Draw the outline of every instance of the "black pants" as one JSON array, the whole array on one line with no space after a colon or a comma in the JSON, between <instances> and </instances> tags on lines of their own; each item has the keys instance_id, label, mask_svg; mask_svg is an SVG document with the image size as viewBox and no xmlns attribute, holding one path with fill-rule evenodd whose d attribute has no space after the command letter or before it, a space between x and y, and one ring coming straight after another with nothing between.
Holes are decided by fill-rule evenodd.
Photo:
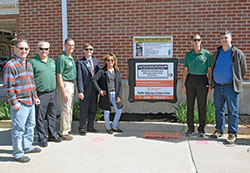
<instances>
[{"instance_id":1,"label":"black pants","mask_svg":"<svg viewBox=\"0 0 250 173\"><path fill-rule=\"evenodd\" d=\"M83 129L84 130L86 130L86 120L88 116L88 120L87 129L89 129L90 130L94 128L94 123L95 117L97 113L97 93L95 89L93 87L91 90L91 94L87 95L84 95L84 100L80 100L80 108L79 125L79 131Z\"/></svg>"},{"instance_id":2,"label":"black pants","mask_svg":"<svg viewBox=\"0 0 250 173\"><path fill-rule=\"evenodd\" d=\"M187 119L188 129L190 132L194 132L194 110L195 98L197 98L198 108L199 119L199 123L198 132L201 133L201 132L204 133L204 130L206 122L206 106L207 102L208 84L208 80L206 75L194 75L188 74L186 80L185 87L186 85L187 108Z\"/></svg>"},{"instance_id":3,"label":"black pants","mask_svg":"<svg viewBox=\"0 0 250 173\"><path fill-rule=\"evenodd\" d=\"M38 137L39 142L46 141L47 141L47 136L46 131L45 122L47 119L48 127L48 136L51 137L55 138L57 136L56 127L56 93L57 92L53 91L48 93L44 92L39 92L37 93L40 100L40 104L35 106L36 124L36 126Z\"/></svg>"}]
</instances>

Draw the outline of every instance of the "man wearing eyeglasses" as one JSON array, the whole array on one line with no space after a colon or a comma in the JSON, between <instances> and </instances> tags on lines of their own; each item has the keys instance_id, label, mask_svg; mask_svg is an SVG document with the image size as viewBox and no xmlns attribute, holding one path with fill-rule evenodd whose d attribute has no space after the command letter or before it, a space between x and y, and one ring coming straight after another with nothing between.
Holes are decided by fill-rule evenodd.
<instances>
[{"instance_id":1,"label":"man wearing eyeglasses","mask_svg":"<svg viewBox=\"0 0 250 173\"><path fill-rule=\"evenodd\" d=\"M67 38L64 43L65 51L57 58L56 65L57 82L59 86L60 92L59 90L60 106L60 136L62 140L69 141L73 139L73 137L68 133L71 132L72 117L74 100L75 91L76 69L75 63L72 55L75 48L75 43L73 39L69 38Z\"/></svg>"},{"instance_id":2,"label":"man wearing eyeglasses","mask_svg":"<svg viewBox=\"0 0 250 173\"><path fill-rule=\"evenodd\" d=\"M99 63L97 59L93 57L92 58L93 50L93 46L89 44L84 44L83 48L84 56L84 57L76 62L77 72L77 80L78 96L80 100L80 107L79 128L79 134L83 136L87 135L86 134L86 131L96 133L97 131L94 127L94 121L97 111L97 94L98 94L96 90L92 84L92 79L99 69ZM88 116L88 123L86 128L86 119Z\"/></svg>"},{"instance_id":3,"label":"man wearing eyeglasses","mask_svg":"<svg viewBox=\"0 0 250 173\"><path fill-rule=\"evenodd\" d=\"M192 50L188 52L185 56L182 89L183 93L186 93L187 105L187 120L188 130L185 134L189 137L194 135L194 109L195 99L197 98L198 107L199 121L199 128L198 126L199 137L205 137L205 136L206 113L207 94L212 90L209 84L211 79L212 63L212 57L210 51L206 50L201 47L201 38L199 34L193 34L191 37L191 44L193 48Z\"/></svg>"},{"instance_id":4,"label":"man wearing eyeglasses","mask_svg":"<svg viewBox=\"0 0 250 173\"><path fill-rule=\"evenodd\" d=\"M24 155L26 153L38 153L42 150L32 145L34 137L35 117L35 109L34 104L38 105L41 102L37 96L35 83L34 79L33 72L31 65L27 61L27 57L30 50L27 40L23 39L18 39L14 48L15 54L10 61L8 61L4 69L4 89L7 94L9 105L10 103L10 111L12 118L12 143L14 152L13 153L14 158L19 162L25 163L30 161L30 158Z\"/></svg>"},{"instance_id":5,"label":"man wearing eyeglasses","mask_svg":"<svg viewBox=\"0 0 250 173\"><path fill-rule=\"evenodd\" d=\"M48 147L47 141L56 142L61 142L61 139L57 136L56 127L56 90L55 92L56 86L56 68L54 60L47 55L49 55L50 43L41 40L38 44L38 55L28 61L32 66L34 74L34 78L35 80L37 93L40 100L40 104L35 106L36 118L36 126L38 137L38 142L41 147ZM45 122L47 120L48 127L48 139L47 136Z\"/></svg>"},{"instance_id":6,"label":"man wearing eyeglasses","mask_svg":"<svg viewBox=\"0 0 250 173\"><path fill-rule=\"evenodd\" d=\"M211 137L216 138L222 137L224 132L225 124L225 103L227 103L228 115L228 136L226 144L234 144L237 139L237 134L239 119L239 114L238 110L239 106L239 93L243 90L242 83L243 78L246 74L247 68L246 62L246 58L244 54L241 50L236 47L232 45L232 36L230 31L225 31L220 33L220 40L222 46L218 47L214 54L213 63L213 72L212 85L214 88L214 101L216 117L216 129Z\"/></svg>"}]
</instances>

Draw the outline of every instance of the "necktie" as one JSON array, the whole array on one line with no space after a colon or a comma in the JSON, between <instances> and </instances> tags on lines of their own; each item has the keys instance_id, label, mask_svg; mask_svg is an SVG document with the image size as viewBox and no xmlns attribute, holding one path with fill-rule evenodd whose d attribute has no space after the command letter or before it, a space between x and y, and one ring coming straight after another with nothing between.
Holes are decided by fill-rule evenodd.
<instances>
[{"instance_id":1,"label":"necktie","mask_svg":"<svg viewBox=\"0 0 250 173\"><path fill-rule=\"evenodd\" d=\"M94 67L91 59L90 61L89 59L91 71L92 76L94 76Z\"/></svg>"}]
</instances>

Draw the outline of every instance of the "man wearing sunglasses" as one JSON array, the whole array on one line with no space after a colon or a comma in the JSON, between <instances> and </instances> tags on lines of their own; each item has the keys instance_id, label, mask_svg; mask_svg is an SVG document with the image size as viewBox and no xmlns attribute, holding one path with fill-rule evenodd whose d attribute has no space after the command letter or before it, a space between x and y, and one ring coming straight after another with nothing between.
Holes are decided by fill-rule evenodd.
<instances>
[{"instance_id":1,"label":"man wearing sunglasses","mask_svg":"<svg viewBox=\"0 0 250 173\"><path fill-rule=\"evenodd\" d=\"M26 153L38 153L42 150L32 145L34 137L35 117L35 109L34 104L39 105L40 101L37 96L35 83L34 79L33 72L31 65L27 61L27 57L30 50L27 40L23 39L18 39L14 48L15 54L10 61L8 61L4 69L4 89L7 94L9 105L10 103L10 111L12 118L12 143L14 152L13 153L14 158L19 162L25 163L30 161L30 158L24 155Z\"/></svg>"},{"instance_id":2,"label":"man wearing sunglasses","mask_svg":"<svg viewBox=\"0 0 250 173\"><path fill-rule=\"evenodd\" d=\"M72 55L75 48L75 43L73 39L69 38L67 38L64 43L65 51L57 58L56 65L57 82L59 86L60 114L60 136L62 140L69 141L73 139L73 137L69 134L71 131L72 119L75 90L76 70L74 59Z\"/></svg>"},{"instance_id":3,"label":"man wearing sunglasses","mask_svg":"<svg viewBox=\"0 0 250 173\"><path fill-rule=\"evenodd\" d=\"M214 88L214 101L216 117L216 129L211 137L216 138L222 137L224 132L225 124L225 105L227 102L228 116L228 136L226 144L233 144L236 142L239 119L238 105L240 92L243 90L242 83L243 78L246 74L247 68L246 62L246 58L244 54L241 50L237 48L232 45L232 36L230 31L225 31L220 33L220 40L222 46L218 47L214 54L213 63L213 76L212 85Z\"/></svg>"},{"instance_id":4,"label":"man wearing sunglasses","mask_svg":"<svg viewBox=\"0 0 250 173\"><path fill-rule=\"evenodd\" d=\"M94 127L94 121L97 111L97 94L98 94L96 90L92 84L92 79L99 69L99 62L96 58L92 57L93 51L93 46L89 44L85 43L83 47L84 57L76 62L77 72L77 80L78 96L80 100L80 107L79 128L79 134L83 136L87 135L86 134L86 130L89 132L97 132L97 131ZM88 122L86 127L86 119L88 116Z\"/></svg>"},{"instance_id":5,"label":"man wearing sunglasses","mask_svg":"<svg viewBox=\"0 0 250 173\"><path fill-rule=\"evenodd\" d=\"M191 36L191 44L193 48L192 50L188 52L185 56L182 89L183 93L186 93L187 103L187 120L188 130L186 134L188 137L193 136L194 132L194 109L195 99L197 98L198 107L199 121L199 128L198 126L199 137L205 137L205 130L204 130L206 122L206 113L207 93L211 91L211 88L209 84L211 80L212 62L212 57L210 51L206 50L201 47L201 38L199 34L195 34Z\"/></svg>"},{"instance_id":6,"label":"man wearing sunglasses","mask_svg":"<svg viewBox=\"0 0 250 173\"><path fill-rule=\"evenodd\" d=\"M32 66L34 74L34 78L35 80L37 93L40 100L40 104L35 106L36 118L36 126L38 137L38 142L41 147L47 147L47 141L56 142L61 142L61 139L57 136L56 127L56 90L55 92L56 86L56 68L54 60L47 55L49 55L50 43L41 40L38 44L38 55L28 61ZM46 119L48 126L48 137L47 139L46 127L45 123Z\"/></svg>"}]
</instances>

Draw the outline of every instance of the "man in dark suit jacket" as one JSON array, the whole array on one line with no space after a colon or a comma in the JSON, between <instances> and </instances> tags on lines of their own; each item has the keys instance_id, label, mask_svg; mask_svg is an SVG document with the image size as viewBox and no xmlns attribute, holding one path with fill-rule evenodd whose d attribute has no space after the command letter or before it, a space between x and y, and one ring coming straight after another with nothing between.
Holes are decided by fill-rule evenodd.
<instances>
[{"instance_id":1,"label":"man in dark suit jacket","mask_svg":"<svg viewBox=\"0 0 250 173\"><path fill-rule=\"evenodd\" d=\"M97 131L94 127L94 121L97 111L97 94L98 94L94 87L93 87L91 82L92 78L99 69L99 63L97 59L92 57L93 51L93 46L89 44L84 44L83 48L84 54L85 56L81 59L76 62L77 72L77 80L78 96L80 100L80 107L79 128L79 134L83 136L86 135L86 130L90 132L97 132ZM86 127L86 119L88 115L88 119L87 130Z\"/></svg>"}]
</instances>

